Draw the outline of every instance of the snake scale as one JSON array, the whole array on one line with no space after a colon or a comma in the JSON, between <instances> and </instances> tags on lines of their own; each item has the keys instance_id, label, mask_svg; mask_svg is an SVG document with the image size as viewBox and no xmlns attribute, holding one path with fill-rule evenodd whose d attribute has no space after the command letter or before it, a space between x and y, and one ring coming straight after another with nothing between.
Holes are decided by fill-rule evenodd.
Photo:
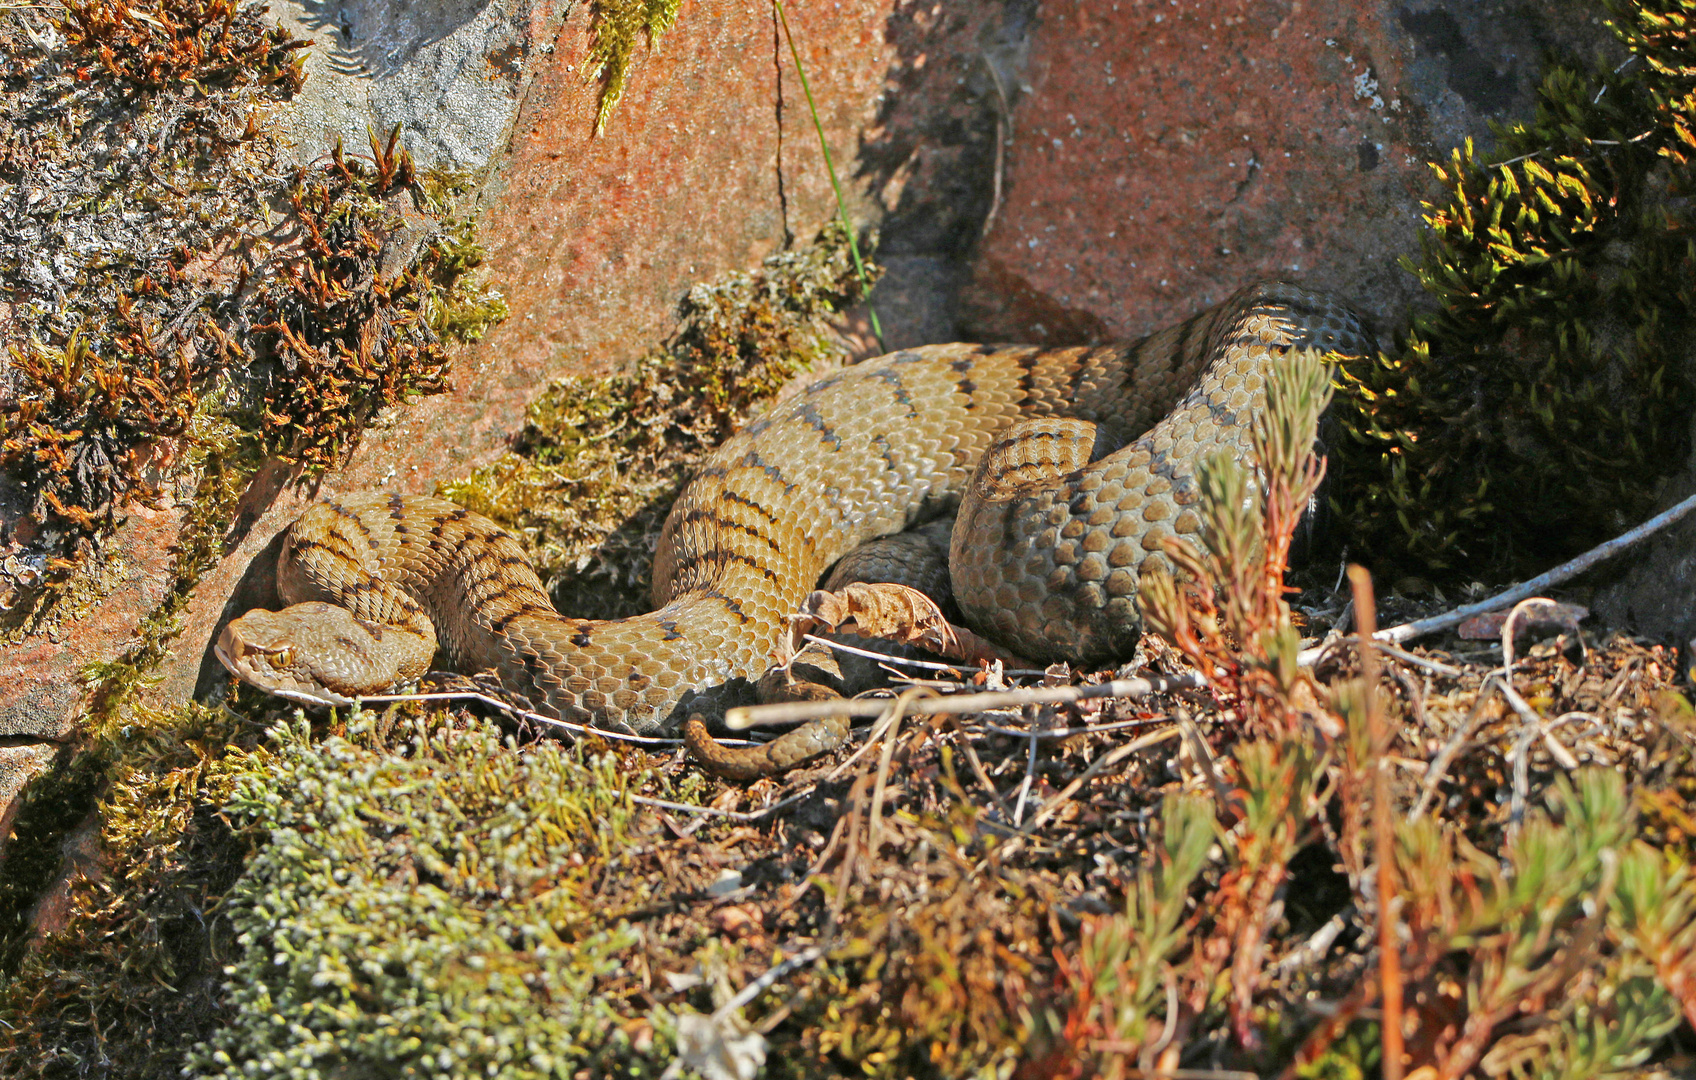
<instances>
[{"instance_id":1,"label":"snake scale","mask_svg":"<svg viewBox=\"0 0 1696 1080\"><path fill-rule=\"evenodd\" d=\"M440 499L371 493L315 504L290 527L277 570L284 612L255 610L227 624L216 653L234 675L302 703L341 703L420 676L440 647L461 671L494 670L503 684L545 714L620 731L675 732L693 712L718 713L772 665L791 614L833 563L856 546L960 506L949 555L955 596L968 622L1032 659L1097 663L1130 653L1142 628L1136 602L1138 574L1163 557L1162 538L1199 532L1195 466L1216 449L1243 456L1270 366L1297 346L1359 354L1368 341L1358 316L1334 299L1280 282L1256 284L1190 319L1131 344L1061 348L951 344L899 351L815 380L719 447L673 505L656 549L652 614L614 621L577 620L557 614L517 540L486 519ZM731 775L754 775L792 764L840 739L841 721L791 733L751 755L707 744L691 723L690 744Z\"/></svg>"}]
</instances>

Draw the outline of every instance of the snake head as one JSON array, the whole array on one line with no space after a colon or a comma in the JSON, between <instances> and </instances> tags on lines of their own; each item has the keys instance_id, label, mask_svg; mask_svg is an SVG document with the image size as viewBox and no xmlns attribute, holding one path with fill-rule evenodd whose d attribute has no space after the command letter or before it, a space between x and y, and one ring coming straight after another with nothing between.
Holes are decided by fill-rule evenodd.
<instances>
[{"instance_id":1,"label":"snake head","mask_svg":"<svg viewBox=\"0 0 1696 1080\"><path fill-rule=\"evenodd\" d=\"M230 673L261 690L302 704L320 706L352 704L357 696L381 692L400 678L393 655L396 631L359 620L345 608L317 601L294 605L279 612L253 610L226 625L214 647L214 654Z\"/></svg>"}]
</instances>

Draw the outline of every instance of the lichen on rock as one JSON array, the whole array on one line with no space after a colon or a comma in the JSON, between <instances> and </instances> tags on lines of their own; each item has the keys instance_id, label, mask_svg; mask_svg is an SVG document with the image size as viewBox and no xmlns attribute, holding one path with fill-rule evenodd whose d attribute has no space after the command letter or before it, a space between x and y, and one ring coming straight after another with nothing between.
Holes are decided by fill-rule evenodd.
<instances>
[{"instance_id":1,"label":"lichen on rock","mask_svg":"<svg viewBox=\"0 0 1696 1080\"><path fill-rule=\"evenodd\" d=\"M237 945L225 974L227 1021L188 1054L187 1067L197 1076L235 1078L259 1073L325 1078L357 1074L551 1077L610 1067L622 1075L642 1075L632 1042L640 1037L647 1053L664 1054L670 1041L625 1002L634 982L625 964L638 936L606 898L630 892L606 879L622 875L626 850L640 839L626 794L643 780L612 755L582 754L554 741L519 749L490 724L455 730L426 717L393 725L367 712L351 717L345 734L316 739L305 722L277 726L266 754L236 762L235 790L227 811L235 827L265 841L223 902Z\"/></svg>"}]
</instances>

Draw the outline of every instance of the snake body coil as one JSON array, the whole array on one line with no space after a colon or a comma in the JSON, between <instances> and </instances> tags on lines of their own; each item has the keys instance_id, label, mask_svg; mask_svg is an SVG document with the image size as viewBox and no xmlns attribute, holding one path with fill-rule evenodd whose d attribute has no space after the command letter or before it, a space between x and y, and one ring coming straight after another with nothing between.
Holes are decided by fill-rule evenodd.
<instances>
[{"instance_id":1,"label":"snake body coil","mask_svg":"<svg viewBox=\"0 0 1696 1080\"><path fill-rule=\"evenodd\" d=\"M1132 345L1051 349L953 344L900 351L815 381L724 444L677 499L656 551L652 614L616 621L585 621L557 615L516 540L485 519L439 499L369 493L314 505L291 527L278 568L284 612L253 611L227 626L216 649L229 670L258 686L301 701L337 703L422 674L440 644L462 670L490 670L542 712L581 722L646 733L675 730L692 710L712 710L771 666L786 620L833 562L856 545L949 510L971 486L953 533L951 565L956 595L969 619L1027 656L1091 662L1126 653L1140 632L1136 581L1167 535L1198 532L1194 466L1217 448L1246 454L1249 425L1270 366L1296 346L1358 353L1366 342L1357 316L1334 300L1286 284L1266 283Z\"/></svg>"}]
</instances>

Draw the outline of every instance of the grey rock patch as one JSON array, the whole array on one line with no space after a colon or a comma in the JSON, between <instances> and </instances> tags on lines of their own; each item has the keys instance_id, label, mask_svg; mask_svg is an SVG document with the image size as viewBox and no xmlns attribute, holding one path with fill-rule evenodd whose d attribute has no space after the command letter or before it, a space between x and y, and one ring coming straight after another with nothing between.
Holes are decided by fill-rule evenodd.
<instances>
[{"instance_id":1,"label":"grey rock patch","mask_svg":"<svg viewBox=\"0 0 1696 1080\"><path fill-rule=\"evenodd\" d=\"M73 681L40 683L29 693L0 711L0 738L37 738L54 739L67 737L75 728L76 707L81 695L80 687Z\"/></svg>"},{"instance_id":2,"label":"grey rock patch","mask_svg":"<svg viewBox=\"0 0 1696 1080\"><path fill-rule=\"evenodd\" d=\"M885 349L892 351L957 340L959 332L957 322L958 295L966 277L965 271L958 261L942 255L884 255L880 260L885 272L871 293L870 302L880 319Z\"/></svg>"},{"instance_id":3,"label":"grey rock patch","mask_svg":"<svg viewBox=\"0 0 1696 1080\"><path fill-rule=\"evenodd\" d=\"M1628 629L1644 637L1684 647L1696 637L1696 515L1688 516L1618 557L1618 562L1600 585L1590 606L1604 625ZM1696 466L1683 476L1677 497L1667 500L1664 509L1696 492Z\"/></svg>"},{"instance_id":4,"label":"grey rock patch","mask_svg":"<svg viewBox=\"0 0 1696 1080\"><path fill-rule=\"evenodd\" d=\"M1389 23L1406 35L1412 53L1400 91L1410 95L1415 106L1424 110L1431 126L1428 135L1434 149L1459 146L1470 136L1482 148L1495 142L1485 122L1529 115L1535 106L1536 90L1552 57L1563 57L1582 64L1600 56L1615 64L1625 56L1593 7L1562 0L1408 0L1386 6Z\"/></svg>"},{"instance_id":5,"label":"grey rock patch","mask_svg":"<svg viewBox=\"0 0 1696 1080\"><path fill-rule=\"evenodd\" d=\"M339 138L350 153L365 151L370 130L384 137L397 123L402 127L401 144L411 151L420 168L472 171L487 167L503 151L524 88L531 49L551 50L552 45L535 38L537 6L534 0L275 0L272 11L293 34L313 41L305 86L277 122L301 163L330 152ZM565 11L562 7L545 20L547 29L558 25Z\"/></svg>"}]
</instances>

